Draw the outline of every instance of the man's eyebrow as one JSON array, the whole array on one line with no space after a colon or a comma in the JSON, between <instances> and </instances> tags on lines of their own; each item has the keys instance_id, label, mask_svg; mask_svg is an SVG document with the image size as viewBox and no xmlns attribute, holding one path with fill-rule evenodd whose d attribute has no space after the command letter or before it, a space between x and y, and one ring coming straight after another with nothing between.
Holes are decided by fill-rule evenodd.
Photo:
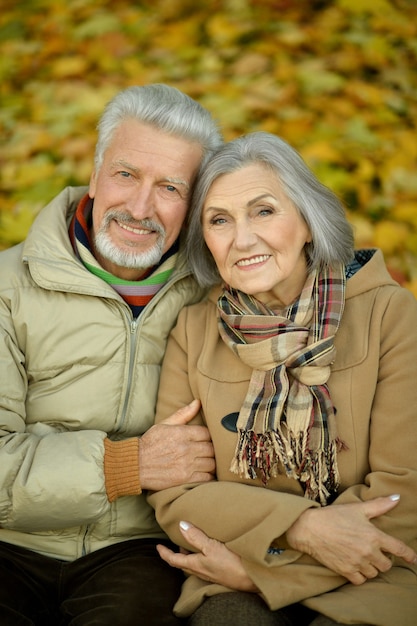
<instances>
[{"instance_id":1,"label":"man's eyebrow","mask_svg":"<svg viewBox=\"0 0 417 626\"><path fill-rule=\"evenodd\" d=\"M139 168L136 167L130 163L125 161L121 159L118 159L111 162L110 165L112 168L117 167L121 167L136 173L140 172Z\"/></svg>"},{"instance_id":2,"label":"man's eyebrow","mask_svg":"<svg viewBox=\"0 0 417 626\"><path fill-rule=\"evenodd\" d=\"M121 159L120 160L116 160L112 162L112 167L123 167L136 173L140 173L140 169L133 165ZM167 181L166 182L178 185L184 186L188 190L191 188L188 182L182 179L178 179L171 177L166 177L161 180Z\"/></svg>"},{"instance_id":3,"label":"man's eyebrow","mask_svg":"<svg viewBox=\"0 0 417 626\"><path fill-rule=\"evenodd\" d=\"M177 179L170 177L166 177L164 180L167 182L172 183L177 185L181 185L185 187L188 191L190 188L190 187L189 183L181 179Z\"/></svg>"}]
</instances>

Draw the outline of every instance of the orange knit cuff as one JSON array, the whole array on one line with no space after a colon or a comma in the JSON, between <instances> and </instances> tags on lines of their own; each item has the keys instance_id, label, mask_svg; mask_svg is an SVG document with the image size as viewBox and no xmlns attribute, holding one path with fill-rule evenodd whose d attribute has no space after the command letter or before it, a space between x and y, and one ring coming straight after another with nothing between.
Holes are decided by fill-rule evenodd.
<instances>
[{"instance_id":1,"label":"orange knit cuff","mask_svg":"<svg viewBox=\"0 0 417 626\"><path fill-rule=\"evenodd\" d=\"M139 470L139 438L132 438L125 440L115 441L105 438L104 443L105 452L104 457L104 465L105 485L107 496L111 503L119 497L130 495L138 495L142 492L140 483Z\"/></svg>"}]
</instances>

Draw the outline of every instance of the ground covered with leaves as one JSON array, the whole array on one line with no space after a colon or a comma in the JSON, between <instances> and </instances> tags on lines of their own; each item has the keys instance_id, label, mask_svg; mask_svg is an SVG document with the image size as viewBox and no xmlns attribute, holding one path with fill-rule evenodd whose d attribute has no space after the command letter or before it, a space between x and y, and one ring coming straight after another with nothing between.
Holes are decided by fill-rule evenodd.
<instances>
[{"instance_id":1,"label":"ground covered with leaves","mask_svg":"<svg viewBox=\"0 0 417 626\"><path fill-rule=\"evenodd\" d=\"M178 87L205 105L219 121L227 140L249 131L266 130L282 136L296 148L320 178L342 198L355 229L357 246L381 246L393 275L417 295L417 0L143 0L138 2L99 0L1 0L0 25L0 249L23 240L36 213L66 185L87 184L91 170L97 120L106 102L119 90L129 85L162 82Z\"/></svg>"}]
</instances>

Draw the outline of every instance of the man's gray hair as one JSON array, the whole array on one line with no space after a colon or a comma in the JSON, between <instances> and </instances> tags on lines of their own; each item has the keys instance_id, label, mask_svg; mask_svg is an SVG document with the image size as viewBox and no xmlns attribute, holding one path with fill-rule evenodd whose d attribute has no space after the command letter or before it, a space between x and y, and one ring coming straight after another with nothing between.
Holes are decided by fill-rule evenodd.
<instances>
[{"instance_id":1,"label":"man's gray hair","mask_svg":"<svg viewBox=\"0 0 417 626\"><path fill-rule=\"evenodd\" d=\"M120 92L108 103L98 124L98 137L95 153L95 165L97 172L102 165L104 154L112 139L114 132L125 119L133 119L152 126L157 129L192 142L198 142L203 148L203 163L211 153L223 143L223 139L216 123L209 112L204 107L187 95L175 88L164 84L152 84L143 86L132 86Z\"/></svg>"},{"instance_id":2,"label":"man's gray hair","mask_svg":"<svg viewBox=\"0 0 417 626\"><path fill-rule=\"evenodd\" d=\"M306 259L310 270L324 266L330 266L341 263L348 264L354 257L354 243L353 230L346 217L344 207L336 195L319 181L295 149L282 139L272 134L264 132L255 132L243 136L224 145L209 159L197 180L194 190L189 218L187 241L187 252L192 271L201 285L208 286L219 283L220 276L213 258L204 241L202 225L202 210L209 190L214 181L222 175L231 173L251 164L263 165L275 174L285 193L295 206L309 227L312 237L312 242L305 245Z\"/></svg>"}]
</instances>

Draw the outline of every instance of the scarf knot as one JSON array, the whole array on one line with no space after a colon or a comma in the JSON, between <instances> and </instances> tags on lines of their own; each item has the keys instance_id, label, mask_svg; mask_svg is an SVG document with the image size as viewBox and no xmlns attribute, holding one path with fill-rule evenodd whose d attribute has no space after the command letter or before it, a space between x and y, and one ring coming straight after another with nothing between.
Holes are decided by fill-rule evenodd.
<instances>
[{"instance_id":1,"label":"scarf knot","mask_svg":"<svg viewBox=\"0 0 417 626\"><path fill-rule=\"evenodd\" d=\"M225 288L218 302L218 320L220 336L242 361L253 369L247 394L241 408L237 422L238 440L230 470L247 478L255 479L259 472L264 484L271 478L282 472L301 483L307 497L325 504L338 488L337 452L341 445L336 432L334 411L327 384L335 357L334 339L343 312L345 296L345 268L341 266L333 270L327 268L309 274L298 301L277 314L251 296L230 288Z\"/></svg>"}]
</instances>

